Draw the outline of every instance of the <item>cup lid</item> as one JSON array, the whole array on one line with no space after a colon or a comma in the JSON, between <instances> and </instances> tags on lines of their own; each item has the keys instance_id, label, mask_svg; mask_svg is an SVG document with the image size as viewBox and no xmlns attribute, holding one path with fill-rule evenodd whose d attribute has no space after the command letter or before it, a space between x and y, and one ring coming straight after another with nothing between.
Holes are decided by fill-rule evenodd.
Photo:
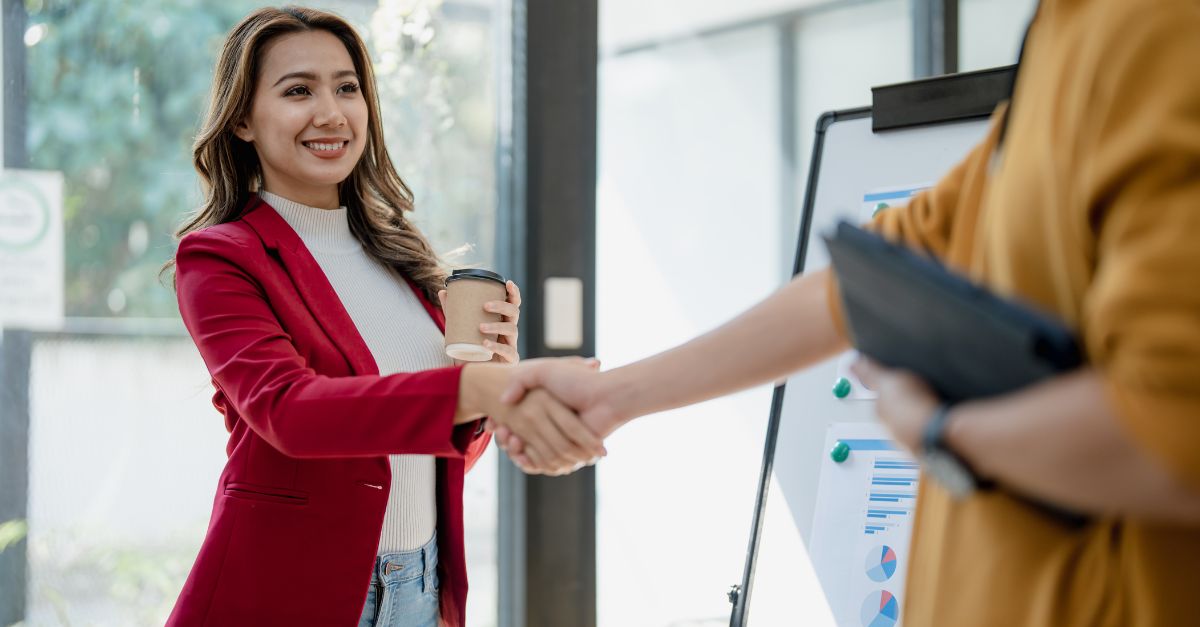
<instances>
[{"instance_id":1,"label":"cup lid","mask_svg":"<svg viewBox=\"0 0 1200 627\"><path fill-rule=\"evenodd\" d=\"M453 281L461 279L478 279L495 281L501 284L506 284L506 281L502 275L485 269L455 269L452 273L446 280L447 285Z\"/></svg>"}]
</instances>

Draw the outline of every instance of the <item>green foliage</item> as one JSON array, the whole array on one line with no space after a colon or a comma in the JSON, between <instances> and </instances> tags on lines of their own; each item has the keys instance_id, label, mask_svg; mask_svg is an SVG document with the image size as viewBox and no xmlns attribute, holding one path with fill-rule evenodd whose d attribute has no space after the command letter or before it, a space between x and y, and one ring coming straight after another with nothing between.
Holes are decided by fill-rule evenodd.
<instances>
[{"instance_id":1,"label":"green foliage","mask_svg":"<svg viewBox=\"0 0 1200 627\"><path fill-rule=\"evenodd\" d=\"M207 102L215 56L228 29L261 2L249 0L158 0L149 4L133 0L26 0L30 27L45 32L28 50L28 145L32 168L65 172L65 298L67 316L176 316L174 295L158 282L157 271L174 252L173 232L185 214L200 204L199 184L191 163L191 145ZM331 3L355 24L374 52L385 130L394 163L418 196L416 221L442 253L469 242L476 253L450 262L492 261L495 211L495 134L491 20L486 13L467 20L446 21L439 0L385 1Z\"/></svg>"},{"instance_id":2,"label":"green foliage","mask_svg":"<svg viewBox=\"0 0 1200 627\"><path fill-rule=\"evenodd\" d=\"M255 4L247 1L158 0L151 5L129 0L48 0L27 3L30 26L45 28L43 39L28 48L28 144L31 167L65 172L66 307L68 316L171 316L175 310L172 294L158 285L156 273L173 249L172 233L183 215L197 204L199 190L191 164L190 147L206 102L216 51L227 30Z\"/></svg>"},{"instance_id":3,"label":"green foliage","mask_svg":"<svg viewBox=\"0 0 1200 627\"><path fill-rule=\"evenodd\" d=\"M11 520L0 523L0 553L4 552L8 547L21 541L26 535L28 530L26 521L18 519L16 520Z\"/></svg>"}]
</instances>

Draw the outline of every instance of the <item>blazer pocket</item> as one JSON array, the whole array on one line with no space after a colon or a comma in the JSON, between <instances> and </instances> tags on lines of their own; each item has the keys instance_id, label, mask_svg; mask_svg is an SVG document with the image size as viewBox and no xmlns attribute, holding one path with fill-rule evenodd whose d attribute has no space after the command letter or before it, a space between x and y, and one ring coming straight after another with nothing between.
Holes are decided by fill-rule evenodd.
<instances>
[{"instance_id":1,"label":"blazer pocket","mask_svg":"<svg viewBox=\"0 0 1200 627\"><path fill-rule=\"evenodd\" d=\"M309 499L308 492L288 489L237 482L230 482L224 486L224 495L235 498L248 500L269 502L290 505L306 505Z\"/></svg>"}]
</instances>

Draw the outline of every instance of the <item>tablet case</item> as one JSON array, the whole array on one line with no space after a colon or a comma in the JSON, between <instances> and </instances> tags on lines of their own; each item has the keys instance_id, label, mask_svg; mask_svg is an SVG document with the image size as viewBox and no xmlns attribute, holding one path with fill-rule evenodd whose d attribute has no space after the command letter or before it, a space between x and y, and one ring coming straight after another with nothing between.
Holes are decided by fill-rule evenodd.
<instances>
[{"instance_id":1,"label":"tablet case","mask_svg":"<svg viewBox=\"0 0 1200 627\"><path fill-rule=\"evenodd\" d=\"M824 236L841 293L844 314L853 344L858 350L885 365L910 370L922 376L946 402L956 402L992 396L1020 389L1043 379L1082 366L1082 356L1072 331L1059 321L1024 304L1002 298L946 269L938 262L846 222L840 222L832 236Z\"/></svg>"}]
</instances>

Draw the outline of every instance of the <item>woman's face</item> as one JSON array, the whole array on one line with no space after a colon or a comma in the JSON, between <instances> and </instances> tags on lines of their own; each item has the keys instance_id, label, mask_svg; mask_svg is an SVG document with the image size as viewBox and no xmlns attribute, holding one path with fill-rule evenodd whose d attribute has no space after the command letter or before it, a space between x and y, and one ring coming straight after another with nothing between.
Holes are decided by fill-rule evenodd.
<instances>
[{"instance_id":1,"label":"woman's face","mask_svg":"<svg viewBox=\"0 0 1200 627\"><path fill-rule=\"evenodd\" d=\"M249 115L234 131L238 137L253 144L262 165L265 190L300 203L321 208L333 208L339 205L338 184L347 178L362 155L367 139L368 110L352 60L343 43L330 32L318 30L290 34L274 39L265 46Z\"/></svg>"}]
</instances>

